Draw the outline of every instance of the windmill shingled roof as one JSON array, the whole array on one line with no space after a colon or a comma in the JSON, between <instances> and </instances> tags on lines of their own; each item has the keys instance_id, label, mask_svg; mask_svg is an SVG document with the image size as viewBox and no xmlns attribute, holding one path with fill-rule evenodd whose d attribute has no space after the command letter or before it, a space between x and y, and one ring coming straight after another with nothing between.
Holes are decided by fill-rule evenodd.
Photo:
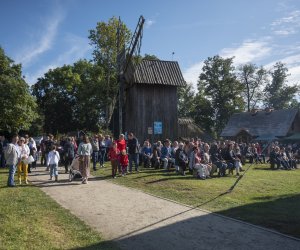
<instances>
[{"instance_id":1,"label":"windmill shingled roof","mask_svg":"<svg viewBox=\"0 0 300 250\"><path fill-rule=\"evenodd\" d=\"M159 84L164 85L183 86L186 84L179 66L178 62L174 61L151 60L142 60L136 67L133 78L130 82L136 83L147 84Z\"/></svg>"},{"instance_id":2,"label":"windmill shingled roof","mask_svg":"<svg viewBox=\"0 0 300 250\"><path fill-rule=\"evenodd\" d=\"M269 113L265 111L259 111L254 115L248 112L233 114L229 120L226 126L222 131L221 136L226 137L234 137L242 129L246 130L253 136L261 136L266 134L270 134L276 136L286 136L297 114L298 110L296 109L289 109L287 110L275 110Z\"/></svg>"}]
</instances>

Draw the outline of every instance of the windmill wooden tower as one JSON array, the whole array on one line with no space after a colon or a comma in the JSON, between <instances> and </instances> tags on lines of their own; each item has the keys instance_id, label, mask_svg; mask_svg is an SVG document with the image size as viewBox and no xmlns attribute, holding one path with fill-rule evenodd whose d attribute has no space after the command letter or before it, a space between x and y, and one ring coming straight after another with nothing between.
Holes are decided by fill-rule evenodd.
<instances>
[{"instance_id":1,"label":"windmill wooden tower","mask_svg":"<svg viewBox=\"0 0 300 250\"><path fill-rule=\"evenodd\" d=\"M173 61L151 60L141 60L139 55L140 51L143 32L142 31L145 19L141 16L133 36L127 52L120 51L118 63L119 72L119 94L118 103L113 120L114 125L113 128L114 136L117 137L119 133L133 132L139 140L149 139L153 140L169 138L174 139L178 137L178 105L177 88L186 84L179 67L178 63Z\"/></svg>"},{"instance_id":2,"label":"windmill wooden tower","mask_svg":"<svg viewBox=\"0 0 300 250\"><path fill-rule=\"evenodd\" d=\"M122 22L119 17L119 26L117 32L117 47L118 55L117 59L118 81L119 88L118 93L118 99L116 104L114 110L113 116L111 122L111 129L115 137L119 134L124 132L124 111L125 113L124 106L125 102L124 95L124 91L126 83L125 76L129 68L134 71L140 57L140 51L142 42L143 32L143 27L145 20L142 14L139 19L134 33L131 39L131 42L126 50L125 44L121 44Z\"/></svg>"}]
</instances>

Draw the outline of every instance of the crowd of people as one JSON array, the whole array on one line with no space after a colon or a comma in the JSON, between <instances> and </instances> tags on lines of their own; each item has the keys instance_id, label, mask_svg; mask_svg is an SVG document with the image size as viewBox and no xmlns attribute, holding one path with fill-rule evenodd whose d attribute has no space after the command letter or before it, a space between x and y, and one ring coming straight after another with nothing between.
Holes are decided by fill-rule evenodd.
<instances>
[{"instance_id":1,"label":"crowd of people","mask_svg":"<svg viewBox=\"0 0 300 250\"><path fill-rule=\"evenodd\" d=\"M49 171L50 180L54 179L58 182L58 168L59 164L63 165L65 169L65 174L69 172L72 163L76 158L79 162L79 170L81 174L83 184L87 184L90 173L90 164L95 172L99 163L101 169L106 161L111 161L112 177L123 176L133 172L133 166L136 173L139 173L139 167L143 165L144 168L161 168L167 171L175 171L179 174L184 175L188 173L192 174L195 178L204 179L210 178L215 174L221 178L229 174L239 176L247 160L250 163L269 163L272 169L280 169L291 170L296 169L300 156L297 144L282 146L277 141L270 144L262 145L259 143L238 143L228 140L209 143L204 142L198 139L192 139L185 141L175 141L171 142L168 138L164 142L158 141L152 144L147 140L141 145L133 133L129 133L126 137L122 134L114 141L110 135L104 136L100 134L96 134L91 137L83 135L78 138L74 137L62 137L56 141L53 135L44 136L42 140L37 142L26 134L24 137L14 136L10 144L2 135L0 139L0 162L1 166L7 165L9 169L8 186L15 187L14 176L17 169L18 184L28 183L28 173L30 173L32 168L36 168L38 158L42 166L46 166L46 171Z\"/></svg>"}]
</instances>

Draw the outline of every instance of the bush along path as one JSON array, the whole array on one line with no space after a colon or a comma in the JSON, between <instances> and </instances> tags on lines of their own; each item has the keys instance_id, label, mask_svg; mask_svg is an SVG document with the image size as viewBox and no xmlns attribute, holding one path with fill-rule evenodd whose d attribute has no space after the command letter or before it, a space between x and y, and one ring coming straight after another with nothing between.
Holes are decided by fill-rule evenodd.
<instances>
[{"instance_id":1,"label":"bush along path","mask_svg":"<svg viewBox=\"0 0 300 250\"><path fill-rule=\"evenodd\" d=\"M30 182L39 187L62 206L102 234L105 239L115 241L121 249L247 249L299 249L300 241L295 238L289 237L266 229L201 210L147 194L141 191L117 185L102 177L92 177L87 185L81 184L80 180L69 182L67 174L60 174L58 182L48 180L49 176L42 167L30 174Z\"/></svg>"}]
</instances>

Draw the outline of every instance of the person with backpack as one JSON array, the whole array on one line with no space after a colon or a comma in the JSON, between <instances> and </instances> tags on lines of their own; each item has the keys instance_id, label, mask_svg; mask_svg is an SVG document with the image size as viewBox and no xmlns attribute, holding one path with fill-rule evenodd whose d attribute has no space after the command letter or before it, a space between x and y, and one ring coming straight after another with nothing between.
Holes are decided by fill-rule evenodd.
<instances>
[{"instance_id":1,"label":"person with backpack","mask_svg":"<svg viewBox=\"0 0 300 250\"><path fill-rule=\"evenodd\" d=\"M175 153L175 160L178 164L179 168L179 173L180 171L182 175L185 176L185 173L188 162L188 157L184 150L183 149L184 145L183 143L179 143L178 146L178 148Z\"/></svg>"}]
</instances>

